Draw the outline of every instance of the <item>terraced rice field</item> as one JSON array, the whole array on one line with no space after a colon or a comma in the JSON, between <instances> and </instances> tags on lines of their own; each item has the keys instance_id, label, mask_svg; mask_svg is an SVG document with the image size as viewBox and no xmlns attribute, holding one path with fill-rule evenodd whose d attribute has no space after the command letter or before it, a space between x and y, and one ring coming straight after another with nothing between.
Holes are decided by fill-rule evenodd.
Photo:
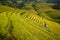
<instances>
[{"instance_id":1,"label":"terraced rice field","mask_svg":"<svg viewBox=\"0 0 60 40\"><path fill-rule=\"evenodd\" d=\"M13 8L9 8L10 7L2 6L2 5L0 5L1 7L0 8L1 10L0 10L0 40L60 40L60 34L59 33L60 32L60 29L59 29L60 27L59 27L60 25L52 21L50 21L35 14L32 13L32 14L29 14L28 11L25 10L23 11L23 10L19 10L19 9L13 9ZM47 28L43 25L44 22L46 22L50 27ZM52 24L56 25L55 27ZM52 23L51 25L50 23ZM48 22L45 21L48 21ZM49 23L49 22L51 22ZM56 30L56 29L58 29ZM8 8L8 9L7 8ZM4 10L3 9L4 9ZM55 29L54 29L55 28ZM56 32L55 32L56 31Z\"/></svg>"}]
</instances>

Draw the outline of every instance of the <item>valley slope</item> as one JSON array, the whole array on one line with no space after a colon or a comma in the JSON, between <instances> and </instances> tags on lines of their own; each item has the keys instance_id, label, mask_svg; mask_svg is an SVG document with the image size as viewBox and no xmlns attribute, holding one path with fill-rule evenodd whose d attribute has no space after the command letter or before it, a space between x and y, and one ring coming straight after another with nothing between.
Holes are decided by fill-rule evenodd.
<instances>
[{"instance_id":1,"label":"valley slope","mask_svg":"<svg viewBox=\"0 0 60 40\"><path fill-rule=\"evenodd\" d=\"M50 3L48 4L47 3L37 3L32 5L32 4L26 3L25 6L22 7L21 9L13 8L12 7L8 7L8 6L0 5L0 40L60 40L60 18L58 19L59 16L60 16L60 10L55 10L55 9L52 9L52 7L51 6L53 6L54 4L50 4ZM55 18L55 16L58 18ZM47 27L46 25L48 25ZM49 13L50 13L50 14ZM54 17L53 17L54 16ZM59 20L59 21L58 20Z\"/></svg>"}]
</instances>

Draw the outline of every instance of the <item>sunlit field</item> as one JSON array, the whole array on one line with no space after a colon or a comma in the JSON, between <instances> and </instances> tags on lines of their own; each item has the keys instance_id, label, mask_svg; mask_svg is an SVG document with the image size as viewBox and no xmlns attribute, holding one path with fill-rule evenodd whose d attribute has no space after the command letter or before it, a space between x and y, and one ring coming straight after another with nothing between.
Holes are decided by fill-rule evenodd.
<instances>
[{"instance_id":1,"label":"sunlit field","mask_svg":"<svg viewBox=\"0 0 60 40\"><path fill-rule=\"evenodd\" d=\"M13 8L8 6L2 5L0 5L0 40L60 40L60 10L56 10L51 8L54 4L55 6L55 4L48 3L50 4L44 3L37 3L34 5L33 5L26 3L24 7L21 8L23 9Z\"/></svg>"}]
</instances>

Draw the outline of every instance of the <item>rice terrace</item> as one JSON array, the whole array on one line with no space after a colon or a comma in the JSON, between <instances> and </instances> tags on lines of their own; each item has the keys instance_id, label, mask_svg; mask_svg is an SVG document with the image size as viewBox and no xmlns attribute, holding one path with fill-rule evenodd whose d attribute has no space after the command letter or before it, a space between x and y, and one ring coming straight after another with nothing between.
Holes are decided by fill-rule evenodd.
<instances>
[{"instance_id":1,"label":"rice terrace","mask_svg":"<svg viewBox=\"0 0 60 40\"><path fill-rule=\"evenodd\" d=\"M60 40L60 0L0 0L0 40Z\"/></svg>"}]
</instances>

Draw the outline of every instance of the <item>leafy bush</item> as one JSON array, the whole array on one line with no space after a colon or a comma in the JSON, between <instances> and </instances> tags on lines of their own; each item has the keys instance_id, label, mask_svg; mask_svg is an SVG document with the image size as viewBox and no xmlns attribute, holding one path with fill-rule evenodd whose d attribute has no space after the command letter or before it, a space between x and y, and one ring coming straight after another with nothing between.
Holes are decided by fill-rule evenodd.
<instances>
[{"instance_id":1,"label":"leafy bush","mask_svg":"<svg viewBox=\"0 0 60 40\"><path fill-rule=\"evenodd\" d=\"M57 4L52 7L52 8L58 10L60 10L60 4Z\"/></svg>"}]
</instances>

